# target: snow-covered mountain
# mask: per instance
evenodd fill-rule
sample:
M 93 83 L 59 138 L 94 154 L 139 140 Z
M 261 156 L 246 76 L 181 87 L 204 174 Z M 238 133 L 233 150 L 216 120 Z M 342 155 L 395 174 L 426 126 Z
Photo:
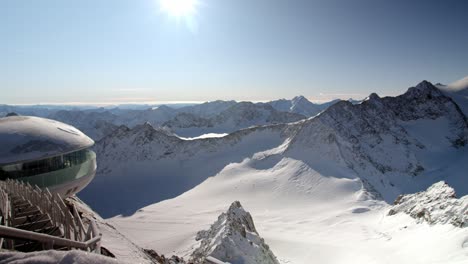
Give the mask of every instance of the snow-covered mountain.
M 463 179 L 463 170 L 468 168 L 466 162 L 467 152 L 466 147 L 468 128 L 466 118 L 453 101 L 428 82 L 423 82 L 401 96 L 381 98 L 374 94 L 361 104 L 354 105 L 346 101 L 335 104 L 318 116 L 294 123 L 263 126 L 241 130 L 224 137 L 195 140 L 183 140 L 147 124 L 132 128 L 122 127 L 96 144 L 99 165 L 97 178 L 79 195 L 105 217 L 121 213 L 128 214 L 146 205 L 176 196 L 192 188 L 210 176 L 214 176 L 231 163 L 238 163 L 247 158 L 254 158 L 261 168 L 270 168 L 284 158 L 290 158 L 302 162 L 313 170 L 342 178 L 358 177 L 367 196 L 382 197 L 390 203 L 401 193 L 410 193 L 423 190 L 436 181 L 445 180 L 458 189 L 461 194 L 468 193 L 468 188 Z M 103 199 L 94 199 L 101 190 Z M 131 200 L 125 194 L 134 196 Z
M 177 110 L 178 113 L 187 113 L 192 114 L 196 116 L 204 118 L 208 118 L 216 115 L 226 110 L 236 104 L 237 104 L 237 102 L 232 100 L 228 101 L 217 100 L 215 101 L 206 102 L 204 103 L 191 106 L 183 107 Z
M 329 106 L 325 105 L 315 104 L 306 99 L 304 96 L 297 96 L 290 100 L 285 99 L 281 99 L 269 102 L 268 103 L 274 108 L 279 111 L 295 113 L 301 114 L 308 117 L 313 116 L 324 110 L 324 109 Z
M 465 168 L 463 160 L 466 156 L 465 146 L 468 141 L 468 121 L 455 103 L 450 98 L 445 96 L 429 82 L 423 81 L 415 87 L 410 88 L 404 95 L 381 98 L 374 94 L 361 104 L 354 105 L 347 101 L 343 101 L 332 106 L 320 115 L 304 122 L 297 134 L 292 138 L 287 151 L 288 155 L 302 160 L 308 159 L 310 164 L 315 164 L 317 160 L 334 161 L 351 169 L 376 189 L 387 201 L 391 201 L 400 193 L 409 193 L 417 191 L 423 186 L 427 188 L 438 177 L 445 174 L 447 181 L 452 182 L 464 192 L 468 192 L 466 184 L 462 184 L 461 168 Z M 455 161 L 460 171 L 448 173 L 447 167 Z M 316 157 L 303 150 L 314 150 Z
M 54 112 L 48 115 L 49 118 L 70 124 L 79 129 L 92 138 L 97 141 L 114 131 L 118 126 L 123 125 L 130 127 L 132 127 L 146 123 L 150 123 L 156 126 L 172 118 L 176 115 L 176 110 L 163 105 L 159 107 L 142 110 L 124 109 L 116 109 L 108 110 L 103 108 L 87 110 L 62 110 Z
M 227 212 L 220 215 L 215 223 L 212 224 L 209 230 L 199 231 L 196 236 L 196 240 L 200 242 L 200 246 L 192 252 L 190 262 L 197 264 L 201 264 L 205 263 L 206 257 L 211 256 L 225 262 L 234 263 L 246 263 L 280 264 L 265 242 L 260 236 L 256 229 L 251 215 L 242 208 L 240 202 L 236 201 L 231 204 Z
M 196 137 L 209 133 L 229 133 L 249 126 L 291 122 L 316 114 L 336 102 L 334 101 L 316 106 L 300 95 L 292 100 L 280 100 L 267 103 L 259 103 L 228 101 L 219 100 L 181 107 L 171 107 L 164 105 L 153 107 L 149 105 L 123 105 L 115 107 L 109 107 L 45 106 L 20 106 L 0 105 L 0 116 L 4 116 L 8 113 L 13 112 L 22 115 L 30 115 L 50 118 L 73 125 L 87 134 L 96 141 L 111 133 L 117 126 L 124 125 L 131 128 L 148 122 L 154 126 L 169 126 L 179 135 L 185 137 Z M 288 107 L 281 106 L 288 103 Z
M 134 127 L 134 126 L 143 124 L 147 122 L 156 126 L 163 123 L 172 118 L 177 114 L 177 110 L 168 106 L 163 105 L 158 107 L 145 109 L 146 110 L 122 110 L 122 112 L 118 114 L 118 118 L 117 125 L 125 125 L 130 127 Z
M 79 195 L 105 218 L 118 214 L 130 214 L 144 206 L 161 200 L 174 197 L 194 187 L 210 176 L 214 175 L 230 163 L 239 162 L 255 153 L 273 148 L 281 144 L 287 137 L 289 126 L 282 124 L 257 127 L 238 131 L 221 138 L 210 138 L 194 140 L 183 140 L 161 129 L 155 128 L 148 123 L 132 128 L 121 126 L 111 134 L 96 143 L 95 150 L 97 154 L 98 169 L 96 178 Z
M 250 102 L 240 102 L 233 105 L 220 113 L 209 118 L 200 117 L 194 114 L 188 113 L 183 113 L 179 114 L 173 119 L 162 125 L 170 128 L 178 135 L 185 137 L 191 137 L 209 133 L 230 133 L 247 127 L 270 124 L 294 122 L 305 118 L 305 116 L 298 114 L 286 112 L 281 112 L 276 110 L 268 104 L 257 104 Z
M 280 111 L 300 114 L 308 117 L 312 117 L 326 109 L 330 106 L 340 101 L 339 99 L 333 100 L 329 102 L 318 104 L 313 103 L 303 96 L 296 96 L 290 100 L 286 99 L 282 99 L 271 101 L 267 103 L 277 110 Z M 356 100 L 349 99 L 350 101 L 357 102 Z

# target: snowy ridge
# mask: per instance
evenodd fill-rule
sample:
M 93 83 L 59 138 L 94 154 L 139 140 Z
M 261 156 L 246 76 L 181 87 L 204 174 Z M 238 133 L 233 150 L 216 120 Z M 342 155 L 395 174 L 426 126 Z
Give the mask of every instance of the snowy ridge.
M 280 145 L 291 134 L 294 127 L 282 124 L 267 126 L 263 126 L 240 130 L 220 138 L 210 138 L 191 140 L 184 140 L 161 129 L 154 128 L 149 123 L 133 128 L 122 126 L 113 133 L 96 143 L 97 161 L 99 165 L 95 179 L 80 193 L 80 197 L 102 215 L 108 217 L 120 214 L 131 214 L 140 208 L 155 202 L 174 197 L 194 187 L 209 177 L 215 175 L 227 165 L 233 162 L 239 162 L 255 153 L 270 149 Z M 133 199 L 126 198 L 125 193 L 132 195 Z M 210 166 L 204 166 L 208 160 Z
M 274 108 L 279 111 L 301 114 L 308 117 L 313 116 L 317 114 L 325 109 L 330 105 L 326 104 L 315 104 L 306 99 L 304 96 L 297 96 L 290 100 L 283 99 L 272 101 L 267 103 Z
M 468 227 L 468 195 L 457 199 L 456 194 L 454 189 L 444 182 L 441 181 L 434 184 L 425 191 L 414 194 L 401 195 L 395 200 L 394 205 L 387 215 L 394 215 L 401 212 L 407 214 L 421 222 L 425 221 L 431 224 L 451 224 L 458 227 Z
M 140 161 L 179 158 L 188 158 L 203 152 L 216 152 L 227 146 L 234 146 L 242 141 L 246 136 L 254 134 L 264 134 L 274 133 L 282 139 L 285 139 L 290 132 L 291 128 L 284 124 L 280 124 L 271 126 L 259 126 L 242 130 L 220 137 L 214 137 L 202 138 L 191 140 L 185 140 L 173 134 L 164 128 L 156 128 L 148 123 L 131 128 L 121 126 L 110 135 L 98 142 L 96 149 L 98 152 L 103 154 L 100 166 L 102 170 L 112 169 L 106 166 L 109 162 L 109 157 L 114 161 Z
M 0 116 L 4 116 L 8 113 L 15 112 L 22 115 L 45 117 L 73 125 L 84 132 L 96 141 L 113 132 L 118 126 L 123 125 L 131 128 L 147 122 L 154 126 L 170 126 L 183 137 L 196 137 L 208 133 L 228 133 L 255 125 L 292 122 L 316 114 L 325 109 L 337 101 L 315 105 L 302 96 L 298 96 L 290 100 L 283 99 L 266 103 L 259 103 L 228 101 L 218 100 L 179 108 L 163 105 L 155 107 L 148 105 L 121 105 L 117 107 L 103 107 L 81 106 L 20 106 L 0 105 Z
M 171 129 L 177 134 L 184 137 L 191 137 L 208 133 L 230 133 L 235 131 L 253 126 L 281 123 L 289 123 L 304 119 L 306 117 L 300 114 L 285 112 L 281 112 L 276 110 L 268 104 L 245 102 L 240 102 L 231 106 L 225 110 L 217 114 L 210 117 L 200 117 L 192 113 L 181 113 L 163 124 Z
M 178 113 L 189 113 L 200 117 L 207 118 L 214 116 L 234 105 L 238 102 L 234 101 L 229 101 L 215 100 L 217 101 L 212 101 L 203 103 L 198 105 L 189 106 L 178 109 L 177 110 Z
M 380 98 L 377 94 L 371 94 L 368 99 L 360 104 L 354 105 L 346 101 L 342 101 L 332 106 L 316 117 L 306 120 L 292 139 L 287 151 L 288 155 L 298 158 L 302 158 L 306 156 L 304 148 L 316 150 L 320 154 L 309 162 L 315 163 L 314 159 L 332 160 L 353 169 L 359 175 L 378 190 L 388 200 L 393 200 L 397 194 L 405 190 L 410 192 L 414 189 L 405 189 L 408 184 L 407 176 L 416 176 L 421 175 L 429 164 L 424 163 L 425 150 L 433 144 L 439 144 L 447 149 L 455 149 L 464 147 L 468 141 L 468 123 L 466 118 L 455 103 L 448 97 L 444 96 L 438 89 L 428 82 L 425 81 L 409 89 L 405 94 L 395 97 Z M 412 127 L 424 121 L 428 128 L 440 121 L 446 129 L 436 138 L 428 141 L 423 139 L 425 131 L 418 131 L 412 134 Z
M 197 233 L 196 239 L 201 241 L 200 247 L 196 249 L 192 254 L 191 261 L 197 264 L 205 263 L 205 257 L 212 256 L 222 261 L 233 263 L 256 264 L 256 263 L 269 264 L 279 264 L 276 258 L 262 238 L 258 234 L 253 221 L 251 215 L 242 208 L 241 203 L 237 201 L 232 203 L 227 212 L 220 215 L 215 223 L 207 230 L 201 231 Z
M 380 98 L 375 93 L 359 105 L 342 100 L 315 117 L 293 123 L 261 126 L 243 129 L 220 138 L 184 140 L 163 129 L 155 128 L 148 123 L 131 128 L 122 126 L 113 133 L 99 141 L 96 146 L 99 167 L 96 179 L 79 195 L 105 217 L 121 213 L 128 214 L 146 205 L 179 195 L 219 172 L 228 164 L 240 162 L 245 158 L 263 156 L 260 167 L 272 166 L 284 157 L 300 160 L 316 171 L 333 171 L 331 175 L 338 177 L 354 177 L 358 174 L 364 188 L 362 197 L 382 197 L 390 203 L 401 193 L 413 193 L 426 188 L 436 181 L 444 180 L 456 185 L 461 193 L 468 193 L 468 185 L 459 185 L 462 170 L 445 171 L 450 168 L 463 168 L 468 131 L 466 118 L 454 102 L 428 82 L 423 82 L 401 96 Z M 122 193 L 140 190 L 132 201 L 122 198 Z M 105 199 L 96 202 L 93 198 L 100 190 L 104 190 Z M 155 192 L 152 186 L 166 186 Z M 211 166 L 201 166 L 208 160 Z M 281 146 L 281 151 L 271 152 Z M 434 130 L 433 136 L 427 133 Z M 439 128 L 435 133 L 434 126 Z M 455 158 L 446 159 L 450 155 Z

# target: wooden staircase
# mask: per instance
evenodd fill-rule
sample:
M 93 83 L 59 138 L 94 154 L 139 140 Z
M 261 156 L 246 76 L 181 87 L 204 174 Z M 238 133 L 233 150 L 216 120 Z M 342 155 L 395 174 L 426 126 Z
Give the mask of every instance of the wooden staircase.
M 10 197 L 13 209 L 10 220 L 10 226 L 15 228 L 49 235 L 64 238 L 63 233 L 59 227 L 55 226 L 50 218 L 46 213 L 42 213 L 39 208 L 17 194 Z M 50 249 L 51 248 L 44 248 L 44 244 L 36 241 L 32 241 L 17 239 L 11 239 L 12 246 L 15 251 L 28 252 Z M 52 247 L 56 250 L 61 248 Z
M 0 212 L 1 216 L 0 235 L 0 246 L 6 249 L 24 252 L 53 249 L 58 250 L 62 250 L 79 249 L 101 253 L 101 249 L 100 244 L 101 236 L 94 221 L 87 219 L 88 229 L 84 225 L 80 215 L 73 205 L 66 205 L 61 197 L 57 194 L 51 194 L 47 189 L 43 190 L 24 183 L 8 180 L 4 182 L 0 182 Z

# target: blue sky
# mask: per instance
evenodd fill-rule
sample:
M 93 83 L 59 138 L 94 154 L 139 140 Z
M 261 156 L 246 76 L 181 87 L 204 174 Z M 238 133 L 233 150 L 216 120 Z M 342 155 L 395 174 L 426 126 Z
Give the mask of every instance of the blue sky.
M 382 95 L 398 94 L 422 80 L 447 83 L 468 75 L 468 1 L 460 0 L 433 1 L 335 0 L 199 0 L 195 14 L 189 17 L 177 18 L 160 11 L 158 0 L 82 0 L 78 1 L 48 0 L 0 0 L 0 103 L 14 104 L 79 102 L 83 103 L 167 101 L 202 101 L 220 99 L 251 100 L 266 100 L 291 97 L 301 94 L 312 100 L 326 100 L 332 98 L 363 97 L 374 91 Z

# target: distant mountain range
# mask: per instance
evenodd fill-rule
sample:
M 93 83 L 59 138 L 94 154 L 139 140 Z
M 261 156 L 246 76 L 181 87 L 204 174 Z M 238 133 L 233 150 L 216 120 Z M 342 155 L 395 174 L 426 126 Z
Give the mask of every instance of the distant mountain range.
M 289 100 L 284 99 L 263 103 L 259 103 L 228 101 L 214 101 L 176 108 L 169 107 L 165 105 L 143 109 L 136 107 L 113 108 L 75 109 L 69 107 L 17 106 L 0 105 L 0 117 L 12 112 L 23 115 L 32 115 L 50 118 L 70 124 L 78 128 L 95 140 L 99 140 L 119 126 L 124 125 L 131 128 L 145 123 L 149 123 L 154 126 L 167 126 L 175 133 L 184 137 L 194 137 L 208 133 L 228 133 L 251 126 L 269 124 L 294 122 L 317 114 L 338 101 L 337 100 L 322 104 L 314 104 L 301 95 Z

